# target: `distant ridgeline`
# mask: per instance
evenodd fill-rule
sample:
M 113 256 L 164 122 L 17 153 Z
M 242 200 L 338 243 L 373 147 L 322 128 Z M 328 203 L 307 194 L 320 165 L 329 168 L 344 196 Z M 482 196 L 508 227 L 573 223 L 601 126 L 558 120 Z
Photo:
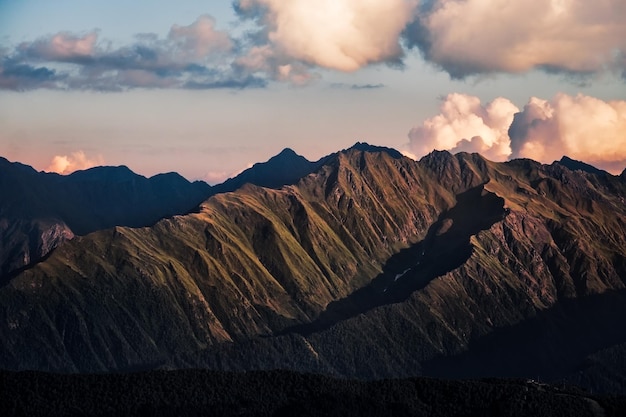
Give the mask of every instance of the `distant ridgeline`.
M 477 154 L 434 152 L 415 162 L 392 149 L 359 144 L 311 163 L 289 149 L 212 189 L 204 183 L 190 183 L 173 173 L 145 179 L 124 168 L 96 168 L 66 176 L 39 173 L 22 165 L 0 161 L 0 186 L 4 197 L 0 205 L 3 281 L 0 293 L 0 369 L 75 372 L 96 372 L 188 368 L 223 370 L 256 370 L 283 369 L 360 378 L 405 377 L 424 375 L 451 377 L 520 377 L 574 383 L 597 391 L 625 393 L 626 387 L 626 175 L 614 176 L 568 157 L 547 166 L 527 159 L 494 164 Z

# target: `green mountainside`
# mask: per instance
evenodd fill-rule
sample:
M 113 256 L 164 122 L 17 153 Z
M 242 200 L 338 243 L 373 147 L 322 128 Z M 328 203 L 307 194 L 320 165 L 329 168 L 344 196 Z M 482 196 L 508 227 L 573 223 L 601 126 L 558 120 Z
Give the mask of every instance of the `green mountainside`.
M 476 154 L 434 152 L 417 162 L 390 150 L 362 144 L 327 157 L 318 168 L 295 183 L 275 190 L 247 184 L 235 192 L 217 194 L 202 203 L 198 212 L 164 219 L 147 228 L 116 227 L 76 237 L 57 247 L 46 260 L 19 273 L 0 289 L 0 368 L 92 372 L 166 368 L 204 367 L 219 370 L 286 369 L 364 378 L 417 375 L 462 376 L 495 375 L 578 379 L 587 385 L 622 390 L 626 367 L 614 366 L 614 376 L 598 378 L 598 365 L 616 364 L 626 340 L 626 184 L 623 178 L 570 169 L 562 164 L 543 165 L 527 159 L 495 164 Z
M 72 237 L 119 225 L 135 227 L 148 226 L 165 217 L 189 212 L 210 194 L 210 187 L 202 182 L 191 183 L 176 173 L 161 174 L 148 178 L 135 174 L 126 167 L 97 167 L 64 176 L 36 171 L 30 167 L 0 158 L 0 195 L 2 199 L 0 206 L 0 283 L 21 269 L 34 264 L 49 254 L 51 250 Z
M 99 230 L 120 226 L 138 227 L 149 226 L 164 218 L 194 211 L 200 203 L 212 195 L 235 190 L 248 183 L 274 188 L 293 183 L 320 167 L 324 161 L 310 162 L 290 149 L 286 149 L 265 163 L 259 163 L 221 184 L 212 187 L 201 181 L 191 183 L 176 173 L 161 174 L 148 178 L 136 174 L 126 167 L 98 167 L 63 175 L 38 172 L 31 167 L 0 158 L 0 256 L 0 282 L 5 281 L 20 271 L 31 266 L 47 256 L 55 247 L 77 235 L 84 235 Z

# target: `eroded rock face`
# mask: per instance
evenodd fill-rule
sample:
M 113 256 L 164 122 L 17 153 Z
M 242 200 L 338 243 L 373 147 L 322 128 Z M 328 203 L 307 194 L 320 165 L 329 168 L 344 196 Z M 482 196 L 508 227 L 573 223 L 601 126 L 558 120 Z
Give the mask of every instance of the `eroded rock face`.
M 0 263 L 2 267 L 0 274 L 6 280 L 9 276 L 26 267 L 33 265 L 48 255 L 53 250 L 64 242 L 73 238 L 74 234 L 63 222 L 41 221 L 9 220 L 5 218 L 0 221 Z

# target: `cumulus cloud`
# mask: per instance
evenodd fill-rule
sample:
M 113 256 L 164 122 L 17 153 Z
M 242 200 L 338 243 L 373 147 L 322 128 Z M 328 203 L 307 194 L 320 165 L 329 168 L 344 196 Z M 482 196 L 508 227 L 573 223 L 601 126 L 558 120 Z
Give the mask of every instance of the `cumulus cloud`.
M 413 128 L 409 133 L 409 143 L 406 151 L 417 156 L 423 156 L 434 149 L 443 150 L 450 150 L 454 152 L 478 152 L 490 159 L 498 161 L 506 160 L 511 153 L 510 140 L 507 132 L 515 114 L 519 109 L 509 100 L 502 98 L 497 98 L 485 105 L 481 104 L 480 99 L 476 97 L 457 93 L 447 95 L 440 108 L 441 114 L 426 120 L 419 126 Z
M 77 34 L 62 32 L 20 44 L 4 56 L 11 64 L 1 63 L 0 88 L 19 90 L 38 88 L 121 90 L 136 88 L 231 88 L 263 87 L 271 80 L 304 86 L 320 78 L 319 68 L 349 72 L 380 63 L 401 67 L 407 48 L 417 48 L 425 59 L 448 72 L 454 78 L 489 73 L 523 73 L 534 69 L 585 75 L 609 71 L 626 78 L 626 3 L 622 0 L 528 0 L 523 2 L 510 0 L 265 0 L 234 0 L 234 7 L 240 19 L 236 33 L 220 30 L 212 16 L 204 15 L 187 25 L 173 25 L 165 37 L 150 33 L 139 34 L 128 44 L 117 47 L 94 31 Z
M 256 18 L 265 29 L 266 39 L 272 50 L 281 55 L 312 65 L 344 71 L 353 71 L 372 63 L 396 61 L 404 54 L 399 42 L 400 35 L 409 21 L 413 18 L 413 11 L 417 2 L 412 0 L 320 0 L 316 1 L 304 0 L 239 0 L 236 4 L 236 9 L 242 16 Z
M 79 150 L 68 155 L 58 155 L 53 158 L 49 166 L 44 170 L 47 172 L 52 172 L 65 175 L 78 170 L 82 170 L 105 164 L 102 156 L 98 156 L 92 159 L 88 158 L 84 152 Z
M 593 164 L 611 172 L 620 172 L 626 165 L 626 101 L 606 101 L 583 95 L 570 96 L 565 94 L 558 94 L 550 101 L 533 97 L 520 113 L 516 114 L 509 132 L 512 143 L 512 157 L 526 157 L 545 162 L 559 159 L 564 155 Z
M 421 12 L 404 32 L 409 45 L 419 47 L 427 59 L 439 65 L 455 78 L 462 78 L 473 74 L 499 72 L 521 73 L 535 68 L 574 73 L 591 73 L 608 69 L 622 71 L 626 69 L 623 55 L 626 51 L 626 3 L 622 0 L 605 0 L 594 2 L 583 0 L 529 0 L 525 1 L 503 0 L 436 0 L 424 4 Z
M 498 98 L 483 106 L 477 97 L 461 94 L 450 94 L 443 101 L 440 114 L 426 120 L 409 132 L 409 141 L 404 150 L 405 155 L 418 158 L 435 149 L 456 152 L 477 152 L 495 161 L 524 157 L 547 163 L 560 159 L 564 155 L 587 162 L 610 172 L 619 173 L 626 165 L 626 101 L 605 101 L 581 94 L 574 96 L 559 94 L 550 100 L 532 97 L 521 111 L 511 102 L 504 98 Z

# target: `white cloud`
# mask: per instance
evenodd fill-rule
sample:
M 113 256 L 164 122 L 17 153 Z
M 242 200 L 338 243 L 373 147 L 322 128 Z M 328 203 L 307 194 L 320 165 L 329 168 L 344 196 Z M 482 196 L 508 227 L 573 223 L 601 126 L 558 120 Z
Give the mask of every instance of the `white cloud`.
M 572 72 L 598 72 L 614 66 L 620 66 L 619 55 L 626 52 L 626 3 L 622 0 L 603 0 L 592 2 L 585 0 L 529 0 L 525 1 L 505 0 L 437 0 L 429 11 L 422 14 L 407 35 L 409 42 L 419 46 L 430 60 L 440 65 L 452 75 L 457 77 L 486 72 L 525 72 L 535 68 Z
M 421 125 L 413 128 L 409 133 L 409 142 L 407 151 L 419 157 L 429 153 L 434 149 L 443 150 L 474 152 L 478 152 L 490 159 L 498 161 L 506 160 L 511 153 L 510 142 L 507 131 L 513 120 L 514 114 L 520 110 L 509 100 L 502 98 L 497 98 L 486 105 L 482 105 L 479 98 L 462 94 L 454 93 L 447 96 L 440 107 L 441 113 L 424 121 Z
M 104 159 L 100 155 L 92 159 L 87 158 L 84 152 L 79 150 L 68 155 L 60 155 L 54 156 L 49 166 L 44 170 L 47 172 L 53 172 L 66 175 L 78 170 L 82 170 L 97 166 L 104 164 Z
M 268 40 L 277 53 L 310 64 L 343 71 L 354 71 L 369 64 L 397 59 L 403 54 L 399 41 L 400 34 L 412 18 L 416 0 L 289 0 L 241 0 L 238 4 L 239 9 L 246 13 L 255 10 L 263 10 L 261 20 L 268 30 Z
M 510 131 L 513 148 L 512 157 L 526 157 L 545 162 L 559 159 L 564 155 L 590 163 L 612 172 L 619 172 L 626 164 L 626 101 L 605 101 L 581 94 L 574 96 L 559 93 L 551 101 L 533 98 L 516 117 Z
M 613 173 L 619 173 L 626 165 L 626 101 L 605 101 L 581 94 L 574 96 L 558 94 L 550 100 L 531 97 L 521 112 L 515 105 L 505 98 L 498 98 L 483 106 L 478 97 L 454 93 L 447 96 L 441 106 L 441 113 L 425 121 L 409 131 L 409 142 L 405 147 L 405 154 L 419 158 L 435 149 L 456 152 L 477 152 L 491 160 L 500 161 L 513 158 L 530 158 L 546 164 L 565 156 L 581 160 Z

